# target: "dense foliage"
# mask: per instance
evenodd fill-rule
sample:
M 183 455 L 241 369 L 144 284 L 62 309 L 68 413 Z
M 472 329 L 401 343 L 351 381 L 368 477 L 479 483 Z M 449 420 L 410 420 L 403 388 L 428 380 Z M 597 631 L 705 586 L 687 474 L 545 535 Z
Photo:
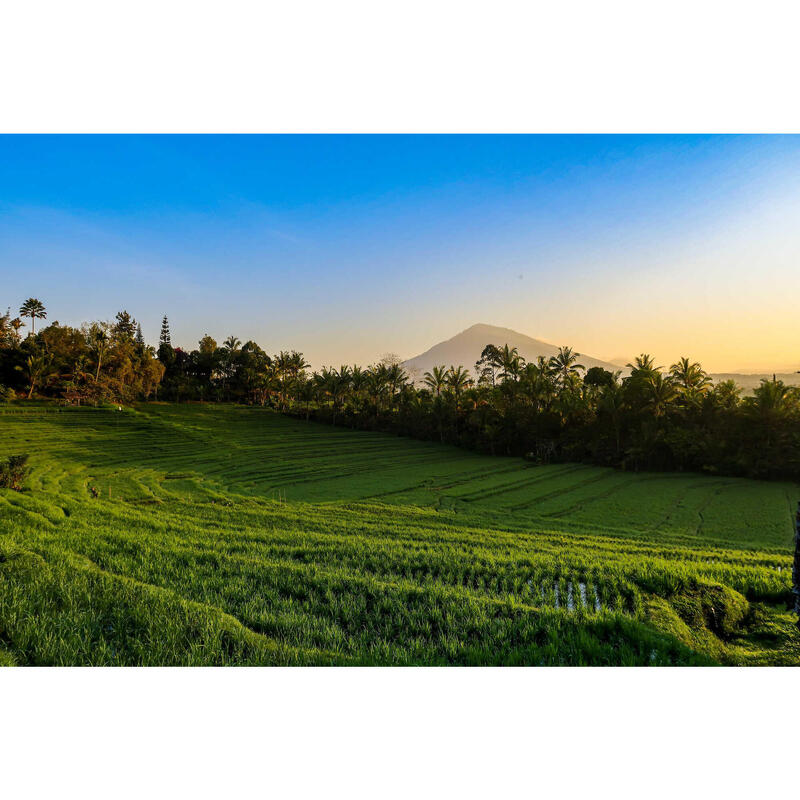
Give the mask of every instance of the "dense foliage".
M 538 462 L 581 461 L 630 469 L 690 470 L 764 478 L 800 478 L 800 390 L 778 381 L 765 381 L 747 398 L 732 380 L 714 384 L 699 364 L 684 357 L 665 370 L 644 353 L 631 364 L 625 376 L 596 367 L 585 371 L 577 354 L 566 346 L 553 358 L 527 363 L 513 347 L 487 344 L 471 372 L 461 365 L 442 365 L 421 376 L 408 376 L 398 358 L 388 357 L 371 367 L 344 366 L 311 372 L 302 354 L 294 351 L 269 356 L 257 343 L 229 337 L 221 346 L 207 334 L 191 353 L 172 346 L 168 320 L 164 319 L 157 353 L 146 345 L 134 320 L 123 310 L 113 323 L 92 323 L 77 330 L 54 323 L 23 339 L 21 318 L 0 317 L 0 385 L 28 398 L 38 395 L 63 398 L 72 403 L 128 402 L 137 399 L 220 401 L 269 406 L 288 413 L 359 429 L 376 430 L 453 444 L 483 452 L 525 456 Z M 19 311 L 34 321 L 47 317 L 44 306 L 32 297 Z
M 34 333 L 23 337 L 21 330 L 24 324 L 19 317 L 12 319 L 9 312 L 0 318 L 0 400 L 16 392 L 29 399 L 38 395 L 62 398 L 73 404 L 127 403 L 153 397 L 164 373 L 164 367 L 156 358 L 154 349 L 145 344 L 140 327 L 127 311 L 120 311 L 113 323 L 95 322 L 77 328 L 61 325 L 56 321 Z M 20 308 L 20 313 L 31 316 L 31 323 L 46 317 L 44 306 L 32 297 Z

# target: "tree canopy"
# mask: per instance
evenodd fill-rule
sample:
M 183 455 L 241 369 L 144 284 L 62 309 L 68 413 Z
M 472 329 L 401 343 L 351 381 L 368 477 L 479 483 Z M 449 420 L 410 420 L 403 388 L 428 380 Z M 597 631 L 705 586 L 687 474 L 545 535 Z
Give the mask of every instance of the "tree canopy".
M 140 324 L 124 309 L 110 322 L 91 322 L 75 328 L 53 322 L 23 338 L 21 317 L 0 316 L 0 398 L 49 398 L 71 403 L 127 402 L 153 400 L 250 403 L 324 422 L 441 441 L 496 454 L 525 456 L 535 460 L 584 461 L 636 470 L 673 469 L 767 478 L 800 478 L 800 390 L 778 381 L 765 381 L 747 398 L 733 381 L 714 383 L 699 363 L 684 356 L 665 370 L 647 353 L 631 362 L 627 376 L 595 367 L 585 371 L 578 353 L 563 346 L 553 358 L 526 362 L 512 346 L 488 343 L 477 356 L 474 373 L 461 365 L 436 365 L 416 384 L 405 371 L 400 359 L 390 353 L 371 366 L 345 365 L 312 371 L 301 352 L 286 349 L 271 356 L 255 342 L 228 336 L 222 344 L 206 334 L 190 352 L 173 346 L 167 316 L 163 319 L 158 350 L 146 344 Z M 47 316 L 43 305 L 31 297 L 19 310 L 33 321 Z

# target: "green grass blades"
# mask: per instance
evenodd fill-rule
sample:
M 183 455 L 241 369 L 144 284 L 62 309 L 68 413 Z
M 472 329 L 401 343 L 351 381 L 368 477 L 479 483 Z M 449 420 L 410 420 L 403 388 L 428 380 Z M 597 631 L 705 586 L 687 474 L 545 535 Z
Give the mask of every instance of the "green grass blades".
M 792 514 L 800 495 L 798 486 L 695 475 L 627 473 L 575 464 L 538 466 L 375 433 L 353 432 L 292 419 L 258 408 L 148 404 L 124 411 L 15 405 L 0 410 L 0 454 L 29 453 L 32 471 L 25 491 L 0 490 L 0 665 L 504 664 L 529 665 L 800 664 L 800 641 L 785 605 L 789 595 Z

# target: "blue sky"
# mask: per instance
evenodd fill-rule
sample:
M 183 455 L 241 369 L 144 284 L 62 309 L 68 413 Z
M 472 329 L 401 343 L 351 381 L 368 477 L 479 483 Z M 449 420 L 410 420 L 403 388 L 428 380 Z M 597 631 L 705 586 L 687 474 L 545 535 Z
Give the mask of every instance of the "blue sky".
M 800 137 L 640 136 L 1 136 L 0 141 L 0 304 L 16 307 L 30 295 L 44 300 L 51 319 L 74 325 L 84 319 L 108 319 L 124 307 L 141 320 L 148 340 L 156 341 L 161 314 L 169 314 L 175 342 L 191 347 L 206 331 L 220 341 L 230 334 L 254 339 L 269 350 L 296 346 L 315 363 L 370 362 L 388 350 L 409 357 L 477 322 L 498 324 L 606 359 L 650 351 L 663 363 L 687 353 L 716 370 L 800 367 L 800 345 L 795 308 L 800 291 Z

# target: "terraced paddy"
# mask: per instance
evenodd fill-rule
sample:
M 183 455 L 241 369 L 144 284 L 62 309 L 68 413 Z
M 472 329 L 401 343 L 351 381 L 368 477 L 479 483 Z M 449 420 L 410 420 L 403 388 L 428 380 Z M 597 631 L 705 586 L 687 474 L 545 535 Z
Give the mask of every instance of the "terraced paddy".
M 30 452 L 33 472 L 25 493 L 0 489 L 0 664 L 800 664 L 800 642 L 785 604 L 790 588 L 792 521 L 800 490 L 794 485 L 695 475 L 626 473 L 576 464 L 541 466 L 383 435 L 330 428 L 247 407 L 148 405 L 121 411 L 18 404 L 0 409 L 0 455 Z

